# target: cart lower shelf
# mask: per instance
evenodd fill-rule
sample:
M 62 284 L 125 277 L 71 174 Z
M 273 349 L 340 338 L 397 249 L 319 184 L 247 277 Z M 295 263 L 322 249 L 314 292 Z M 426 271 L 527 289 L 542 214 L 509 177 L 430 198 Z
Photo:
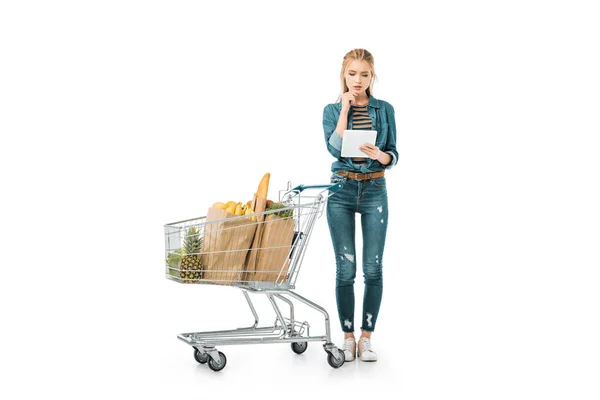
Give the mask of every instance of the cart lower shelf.
M 224 354 L 217 350 L 216 346 L 256 344 L 289 343 L 296 354 L 302 354 L 307 348 L 309 342 L 325 342 L 323 346 L 327 354 L 327 361 L 334 368 L 340 368 L 345 362 L 344 353 L 331 342 L 329 315 L 326 310 L 301 296 L 289 290 L 257 290 L 252 292 L 266 295 L 274 308 L 277 318 L 274 325 L 269 327 L 258 327 L 259 318 L 247 292 L 250 289 L 241 289 L 251 309 L 255 319 L 254 326 L 230 330 L 184 333 L 178 335 L 178 339 L 186 343 L 194 348 L 194 357 L 196 361 L 202 364 L 208 363 L 209 368 L 214 371 L 220 371 L 225 367 L 227 360 Z M 293 302 L 284 296 L 288 295 L 322 313 L 325 318 L 326 336 L 310 336 L 310 325 L 306 322 L 294 321 L 294 307 Z M 274 298 L 280 299 L 290 306 L 290 318 L 284 317 Z

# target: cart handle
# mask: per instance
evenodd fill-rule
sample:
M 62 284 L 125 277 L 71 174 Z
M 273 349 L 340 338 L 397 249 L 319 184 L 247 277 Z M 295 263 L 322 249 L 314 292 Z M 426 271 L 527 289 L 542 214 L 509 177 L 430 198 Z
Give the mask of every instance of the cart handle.
M 331 190 L 335 192 L 339 191 L 342 187 L 343 185 L 340 183 L 335 183 L 335 184 L 313 185 L 300 185 L 290 190 L 296 192 L 302 192 L 303 190 L 312 189 L 326 189 Z
M 305 190 L 314 189 L 325 189 L 319 192 L 320 194 L 328 190 L 331 192 L 327 197 L 330 197 L 337 192 L 343 188 L 343 182 L 338 182 L 334 184 L 312 185 L 299 185 L 292 189 L 288 189 L 288 193 L 292 192 L 293 193 L 298 194 Z

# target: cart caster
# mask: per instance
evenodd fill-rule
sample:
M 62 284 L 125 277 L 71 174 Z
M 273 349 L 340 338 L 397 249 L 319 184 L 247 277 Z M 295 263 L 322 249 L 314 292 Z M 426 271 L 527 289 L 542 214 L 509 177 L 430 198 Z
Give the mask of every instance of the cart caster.
M 212 358 L 209 357 L 208 361 L 208 365 L 211 370 L 216 371 L 220 371 L 225 368 L 227 360 L 225 355 L 221 352 L 219 351 L 218 353 L 219 357 L 219 361 L 216 361 Z
M 327 360 L 330 366 L 337 369 L 343 365 L 345 361 L 345 355 L 343 351 L 339 349 L 336 349 L 340 357 L 340 359 L 336 359 L 336 357 L 334 357 L 333 353 L 328 353 Z
M 206 364 L 209 358 L 208 354 L 204 353 L 202 353 L 197 349 L 195 349 L 194 352 L 194 357 L 197 362 L 201 364 Z
M 304 353 L 307 349 L 308 343 L 306 342 L 295 342 L 291 344 L 292 351 L 293 350 L 296 354 L 300 354 Z

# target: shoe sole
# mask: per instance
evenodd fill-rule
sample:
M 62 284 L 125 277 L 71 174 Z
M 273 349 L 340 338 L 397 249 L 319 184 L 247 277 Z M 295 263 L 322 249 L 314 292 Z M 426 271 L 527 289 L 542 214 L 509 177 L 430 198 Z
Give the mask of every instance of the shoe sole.
M 358 358 L 363 362 L 377 362 L 377 359 L 371 360 L 367 360 L 363 359 L 359 354 Z

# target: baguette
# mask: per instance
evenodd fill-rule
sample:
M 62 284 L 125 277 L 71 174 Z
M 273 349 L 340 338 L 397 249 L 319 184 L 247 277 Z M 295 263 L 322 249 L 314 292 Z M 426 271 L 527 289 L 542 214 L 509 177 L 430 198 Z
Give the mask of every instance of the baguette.
M 256 196 L 260 198 L 267 199 L 269 182 L 270 178 L 270 173 L 266 173 L 263 177 L 258 187 L 257 191 Z

